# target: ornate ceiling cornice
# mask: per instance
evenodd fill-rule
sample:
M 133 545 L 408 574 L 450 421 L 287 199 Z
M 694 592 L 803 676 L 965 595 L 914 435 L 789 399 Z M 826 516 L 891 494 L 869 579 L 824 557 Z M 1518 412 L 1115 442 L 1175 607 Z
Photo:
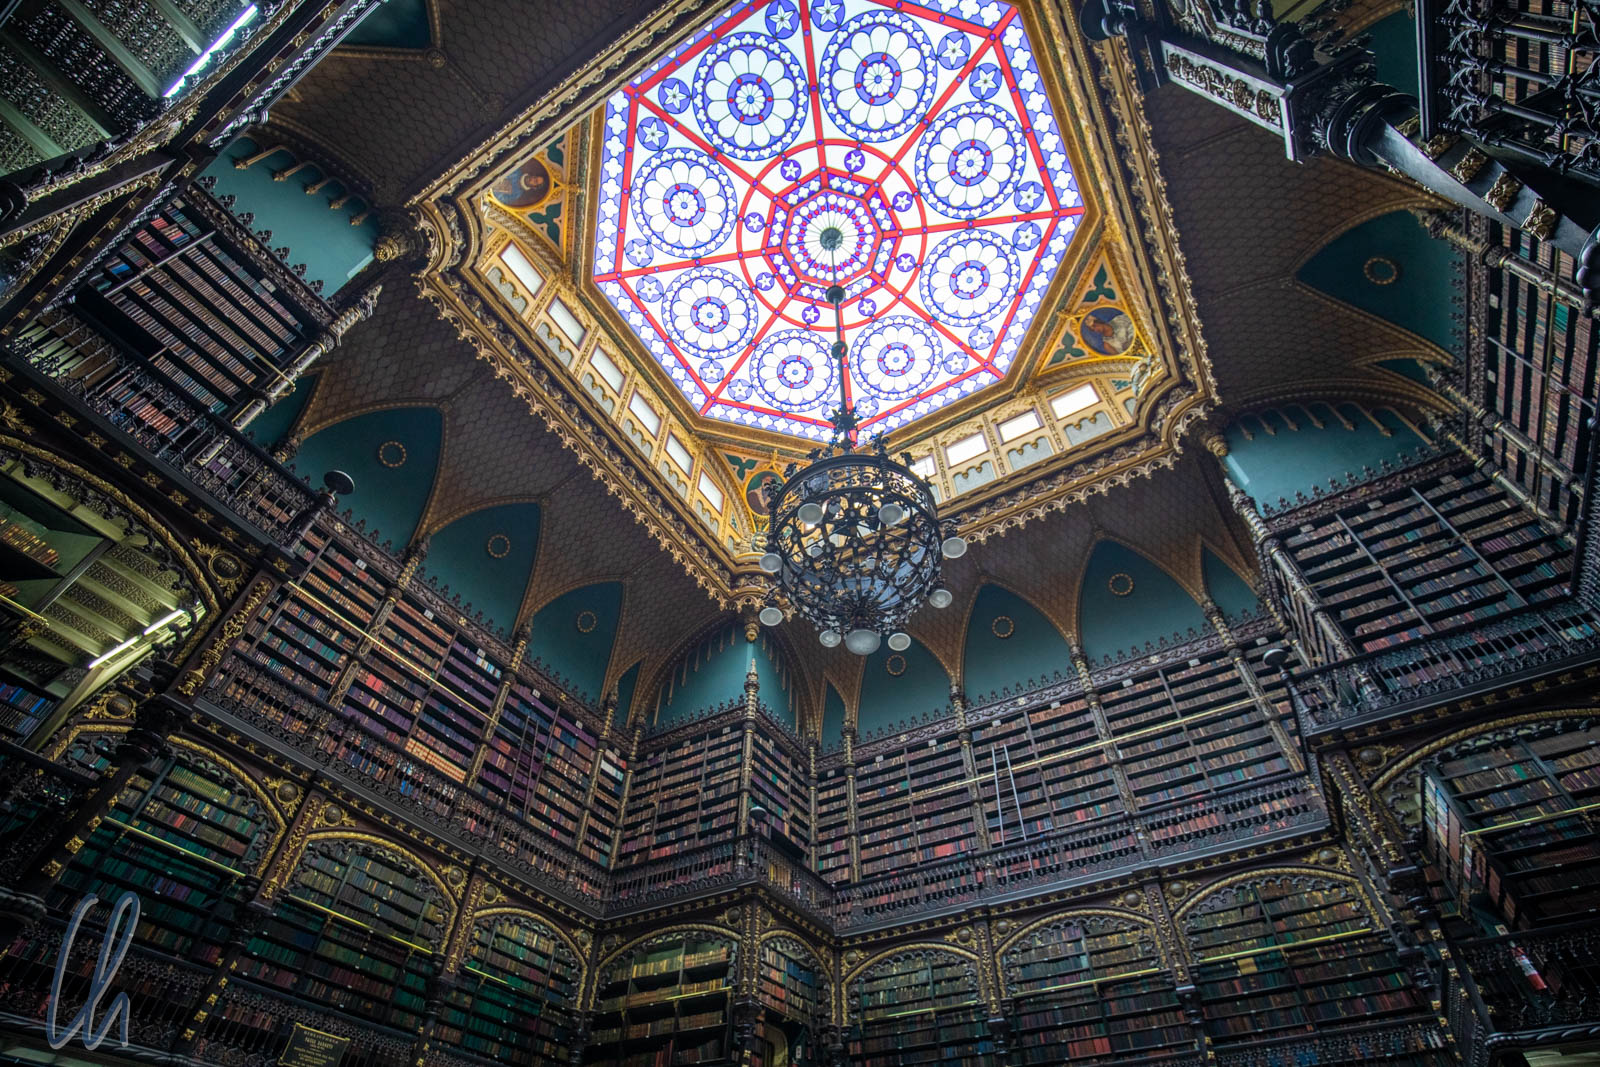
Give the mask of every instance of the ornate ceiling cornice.
M 981 541 L 1175 463 L 1182 434 L 1216 407 L 1215 385 L 1191 286 L 1131 65 L 1120 43 L 1092 56 L 1069 15 L 1050 3 L 1023 8 L 1035 34 L 1058 45 L 1042 68 L 1059 98 L 1077 170 L 1099 217 L 1087 220 L 1071 252 L 1074 268 L 1064 271 L 1018 367 L 1038 373 L 1081 281 L 1096 255 L 1107 256 L 1158 365 L 1132 412 L 1133 424 L 950 500 L 949 508 L 968 536 Z M 663 51 L 721 6 L 705 0 L 681 0 L 647 19 L 410 201 L 427 241 L 427 263 L 417 275 L 419 291 L 644 528 L 722 606 L 757 603 L 766 586 L 697 520 L 690 506 L 641 457 L 526 323 L 499 310 L 500 300 L 475 268 L 488 239 L 478 205 L 491 182 L 530 150 L 586 120 L 639 65 Z M 563 266 L 580 302 L 618 348 L 629 338 L 587 279 L 578 253 Z M 583 249 L 595 205 L 581 192 L 568 206 L 569 244 Z M 954 423 L 941 418 L 936 426 L 914 425 L 891 438 L 896 450 Z M 757 432 L 745 447 L 798 453 L 802 446 L 785 438 L 778 445 Z M 726 427 L 706 425 L 704 437 L 714 446 L 726 435 Z M 1027 379 L 1014 373 L 1005 396 L 1016 396 Z M 680 413 L 681 420 L 698 433 L 704 420 Z

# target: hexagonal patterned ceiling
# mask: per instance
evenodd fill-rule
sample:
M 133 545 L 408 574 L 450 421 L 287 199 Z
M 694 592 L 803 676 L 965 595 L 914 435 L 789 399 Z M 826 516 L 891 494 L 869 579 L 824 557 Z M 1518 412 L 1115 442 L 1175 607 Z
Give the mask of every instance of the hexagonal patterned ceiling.
M 868 433 L 893 430 L 1005 377 L 1085 209 L 1019 10 L 998 0 L 774 0 L 740 3 L 641 74 L 607 103 L 593 272 L 599 288 L 695 408 L 716 419 L 816 439 L 826 437 L 841 385 L 830 351 L 835 313 L 823 294 L 835 283 L 844 289 L 843 324 L 851 354 L 844 384 Z

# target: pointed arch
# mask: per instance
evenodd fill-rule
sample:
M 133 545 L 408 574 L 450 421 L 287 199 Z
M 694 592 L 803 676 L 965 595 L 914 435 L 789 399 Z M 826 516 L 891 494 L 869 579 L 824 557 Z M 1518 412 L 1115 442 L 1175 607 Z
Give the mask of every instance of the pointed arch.
M 548 602 L 531 619 L 527 658 L 564 681 L 574 694 L 591 703 L 600 700 L 609 668 L 622 611 L 623 585 L 618 580 L 585 585 L 569 591 Z
M 1104 537 L 1097 542 L 1085 560 L 1078 610 L 1078 630 L 1085 655 L 1092 661 L 1120 655 L 1189 631 L 1203 632 L 1210 626 L 1196 599 L 1168 571 L 1138 551 L 1116 540 Z
M 312 847 L 320 843 L 342 843 L 355 847 L 363 846 L 387 852 L 401 859 L 436 889 L 445 914 L 440 941 L 434 948 L 443 951 L 449 931 L 453 925 L 460 906 L 456 896 L 437 871 L 437 863 L 427 861 L 405 846 L 383 837 L 340 829 L 333 829 L 309 833 L 295 858 L 290 871 L 298 871 Z
M 1016 687 L 1031 679 L 1049 679 L 1055 671 L 1068 676 L 1074 671 L 1068 637 L 1029 599 L 992 580 L 984 582 L 970 603 L 963 630 L 962 683 L 970 703 L 984 702 L 988 693 L 998 693 L 1003 687 Z
M 920 718 L 929 714 L 942 714 L 949 704 L 950 675 L 936 656 L 915 637 L 905 652 L 895 653 L 885 643 L 863 661 L 857 711 L 857 731 L 862 734 L 892 728 L 904 721 Z
M 755 641 L 746 641 L 743 624 L 736 617 L 727 619 L 677 655 L 657 691 L 651 722 L 655 725 L 665 725 L 717 705 L 741 698 L 750 664 L 755 664 L 759 689 L 757 698 L 781 721 L 799 734 L 798 675 L 793 666 L 791 654 L 765 627 L 758 630 Z
M 522 502 L 482 508 L 457 518 L 430 535 L 428 551 L 421 566 L 422 573 L 475 610 L 487 624 L 505 634 L 512 631 L 532 571 L 539 541 L 541 510 L 536 503 Z
M 1260 610 L 1261 602 L 1255 590 L 1247 580 L 1237 572 L 1207 545 L 1202 544 L 1202 572 L 1208 596 L 1226 618 L 1249 612 L 1253 613 Z
M 325 471 L 339 469 L 353 476 L 357 491 L 340 501 L 377 541 L 388 541 L 398 553 L 413 537 L 435 487 L 443 445 L 444 419 L 437 407 L 420 405 L 381 409 L 345 419 L 318 429 L 304 441 L 293 461 L 293 467 L 312 485 L 320 485 Z
M 1417 339 L 1417 348 L 1436 358 L 1456 348 L 1459 339 L 1452 303 L 1454 279 L 1462 273 L 1463 254 L 1448 242 L 1431 236 L 1411 210 L 1396 210 L 1361 221 L 1325 243 L 1296 267 L 1295 278 L 1302 284 L 1408 332 Z

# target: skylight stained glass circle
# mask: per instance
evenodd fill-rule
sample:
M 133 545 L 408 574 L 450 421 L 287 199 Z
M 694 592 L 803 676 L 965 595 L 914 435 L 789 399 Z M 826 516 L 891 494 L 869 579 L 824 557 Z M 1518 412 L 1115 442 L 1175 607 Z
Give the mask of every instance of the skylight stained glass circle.
M 761 396 L 776 409 L 805 412 L 828 406 L 835 397 L 838 389 L 836 367 L 826 336 L 815 331 L 795 329 L 780 331 L 766 338 L 755 350 L 754 361 L 756 366 L 755 385 Z
M 632 193 L 634 213 L 657 245 L 667 251 L 692 257 L 721 245 L 735 225 L 734 188 L 723 170 L 710 156 L 693 149 L 674 148 L 657 154 L 640 168 Z
M 893 10 L 875 9 L 852 17 L 838 28 L 823 54 L 818 85 L 821 101 L 833 121 L 848 135 L 871 143 L 897 138 L 924 115 L 935 87 L 933 48 L 927 36 L 912 17 Z
M 832 283 L 845 289 L 842 318 L 850 354 L 846 383 L 868 434 L 896 428 L 1004 378 L 1018 353 L 1085 208 L 1019 11 L 1000 0 L 757 0 L 734 5 L 612 95 L 603 120 L 594 253 L 595 283 L 690 403 L 708 417 L 815 439 L 825 438 L 841 384 L 830 351 L 835 315 L 824 294 Z M 838 248 L 824 248 L 821 234 L 831 228 L 843 236 Z
M 781 41 L 765 33 L 735 33 L 720 42 L 698 65 L 692 97 L 694 113 L 707 137 L 721 150 L 741 160 L 759 160 L 788 146 L 806 120 L 809 102 L 805 72 L 797 58 Z

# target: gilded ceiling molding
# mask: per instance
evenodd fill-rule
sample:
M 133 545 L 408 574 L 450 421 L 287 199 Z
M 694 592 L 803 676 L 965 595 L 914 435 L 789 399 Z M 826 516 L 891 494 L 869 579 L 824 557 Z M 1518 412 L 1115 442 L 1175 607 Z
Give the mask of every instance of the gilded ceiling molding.
M 587 116 L 630 76 L 633 69 L 711 17 L 723 6 L 724 0 L 674 0 L 627 31 L 561 85 L 531 104 L 499 131 L 467 153 L 460 163 L 407 201 L 412 207 L 453 197 L 464 202 L 484 191 L 502 169 L 532 146 L 550 140 L 572 124 L 573 115 Z
M 649 484 L 649 476 L 610 440 L 605 427 L 588 417 L 567 385 L 543 367 L 474 289 L 453 273 L 446 277 L 434 276 L 418 281 L 421 294 L 476 352 L 546 426 L 645 529 L 652 539 L 722 606 L 729 605 L 734 576 L 719 545 L 705 541 Z
M 1146 930 L 1154 941 L 1156 937 L 1156 924 L 1149 916 L 1132 911 L 1109 907 L 1069 907 L 1025 924 L 1015 931 L 1004 936 L 995 946 L 996 959 L 1002 967 L 1006 966 L 1003 956 L 1023 939 L 1036 931 L 1066 920 L 1083 917 L 1101 917 L 1129 923 Z
M 1044 62 L 1041 71 L 1067 105 L 1061 114 L 1090 207 L 1071 254 L 1079 275 L 1103 246 L 1119 276 L 1139 295 L 1127 303 L 1164 363 L 1134 412 L 1135 425 L 1036 465 L 1026 472 L 952 499 L 947 506 L 969 540 L 983 541 L 1175 464 L 1181 437 L 1216 408 L 1215 384 L 1178 238 L 1125 47 L 1118 42 L 1095 58 L 1052 4 L 1023 7 L 1039 38 L 1064 45 L 1066 71 Z M 767 588 L 751 564 L 736 563 L 726 546 L 706 536 L 689 503 L 659 486 L 660 478 L 634 455 L 618 428 L 589 409 L 594 403 L 522 322 L 499 312 L 496 294 L 474 268 L 485 241 L 479 202 L 491 181 L 516 158 L 577 122 L 585 123 L 635 67 L 675 42 L 721 4 L 705 0 L 682 0 L 633 29 L 567 82 L 467 156 L 459 165 L 410 201 L 426 243 L 428 261 L 417 277 L 420 292 L 547 426 L 680 566 L 723 608 L 756 606 Z M 617 344 L 615 312 L 581 283 L 576 296 Z M 1018 366 L 1031 369 L 1042 362 L 1051 333 L 1041 323 Z M 586 254 L 570 256 L 564 269 L 582 283 Z M 592 211 L 584 210 L 576 241 L 589 237 Z M 1057 279 L 1050 302 L 1058 301 L 1072 271 Z M 578 180 L 568 207 L 587 199 Z M 579 214 L 569 209 L 566 226 L 579 226 Z M 714 425 L 703 434 L 708 441 L 721 441 Z
M 1455 358 L 1439 345 L 1389 320 L 1341 300 L 1295 279 L 1291 283 L 1292 287 L 1339 313 L 1356 317 L 1376 329 L 1392 333 L 1408 342 L 1407 347 L 1396 351 L 1380 351 L 1360 354 L 1351 360 L 1354 366 L 1368 366 L 1389 359 L 1415 358 L 1429 363 L 1452 365 Z

